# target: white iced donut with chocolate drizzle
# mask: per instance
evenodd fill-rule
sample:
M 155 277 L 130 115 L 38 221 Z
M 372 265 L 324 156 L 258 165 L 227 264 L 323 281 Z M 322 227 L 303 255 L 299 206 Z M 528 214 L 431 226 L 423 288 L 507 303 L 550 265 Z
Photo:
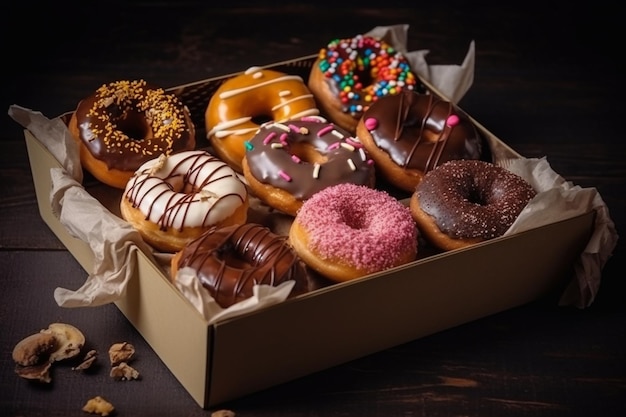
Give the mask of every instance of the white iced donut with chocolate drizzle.
M 167 157 L 163 156 L 149 161 L 141 166 L 127 184 L 120 205 L 122 217 L 138 230 L 146 242 L 158 250 L 166 252 L 174 252 L 179 250 L 189 241 L 196 238 L 213 226 L 223 226 L 245 223 L 247 219 L 248 201 L 248 193 L 245 185 L 239 178 L 236 172 L 225 163 L 216 157 L 203 150 L 181 152 Z
M 315 100 L 301 77 L 259 67 L 251 67 L 245 72 L 225 81 L 212 96 L 205 112 L 205 122 L 207 135 L 216 155 L 238 172 L 242 172 L 242 161 L 245 154 L 245 142 L 254 135 L 262 123 L 268 121 L 281 122 L 306 116 L 319 115 Z

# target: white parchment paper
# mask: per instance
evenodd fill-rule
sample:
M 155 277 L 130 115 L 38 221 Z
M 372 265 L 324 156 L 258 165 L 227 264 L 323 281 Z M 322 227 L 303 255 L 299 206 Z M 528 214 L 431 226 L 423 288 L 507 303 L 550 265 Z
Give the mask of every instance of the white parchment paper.
M 49 119 L 40 112 L 16 105 L 9 107 L 9 115 L 32 133 L 50 151 L 63 167 L 50 172 L 53 185 L 50 195 L 50 203 L 55 214 L 72 235 L 88 243 L 95 254 L 95 264 L 83 286 L 75 290 L 56 288 L 54 295 L 56 302 L 63 307 L 97 306 L 117 301 L 123 296 L 135 265 L 134 251 L 140 250 L 152 257 L 167 272 L 170 255 L 156 253 L 143 242 L 138 232 L 127 223 L 112 213 L 82 187 L 82 173 L 76 144 L 60 117 Z M 582 189 L 568 183 L 550 169 L 546 159 L 533 160 L 523 158 L 518 161 L 499 161 L 530 181 L 540 192 L 508 233 L 517 232 L 593 210 L 598 212 L 594 234 L 577 264 L 576 275 L 562 299 L 563 304 L 585 307 L 592 303 L 600 283 L 601 270 L 616 244 L 617 236 L 607 208 L 595 189 Z M 369 34 L 385 39 L 399 50 L 405 52 L 416 72 L 454 102 L 458 102 L 472 85 L 474 71 L 474 45 L 472 41 L 462 65 L 447 65 L 429 66 L 426 61 L 427 50 L 406 51 L 408 24 L 387 27 L 375 27 Z M 293 285 L 288 283 L 278 287 L 258 286 L 250 299 L 225 309 L 219 307 L 190 271 L 183 269 L 179 274 L 176 286 L 190 301 L 208 322 L 212 322 L 286 300 Z

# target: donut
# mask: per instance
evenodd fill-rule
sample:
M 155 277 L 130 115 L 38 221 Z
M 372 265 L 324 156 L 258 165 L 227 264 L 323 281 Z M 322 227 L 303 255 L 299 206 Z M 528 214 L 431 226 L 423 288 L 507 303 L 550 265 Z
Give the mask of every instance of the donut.
M 224 226 L 244 223 L 247 219 L 249 200 L 247 188 L 232 168 L 216 157 L 203 150 L 179 152 L 168 157 L 163 156 L 144 163 L 126 185 L 120 204 L 121 216 L 138 230 L 145 241 L 155 248 L 164 252 L 174 252 L 179 250 L 189 241 L 197 237 L 213 226 Z
M 522 178 L 504 168 L 488 162 L 477 160 L 455 160 L 446 162 L 426 174 L 411 197 L 409 207 L 420 232 L 426 240 L 439 249 L 446 251 L 465 247 L 501 236 L 506 232 L 536 193 L 530 184 Z
M 175 283 L 178 271 L 184 268 L 191 268 L 203 286 L 221 307 L 226 308 L 253 295 L 253 286 L 262 284 L 276 286 L 291 280 L 296 281 L 288 297 L 304 294 L 310 290 L 308 269 L 288 243 L 287 237 L 275 234 L 267 227 L 254 223 L 221 227 L 214 227 L 188 243 L 171 258 L 171 278 Z
M 485 153 L 482 136 L 470 119 L 451 102 L 438 98 L 431 94 L 420 94 L 413 91 L 404 91 L 396 95 L 383 97 L 374 103 L 364 113 L 357 126 L 356 135 L 376 163 L 378 175 L 394 186 L 411 194 L 426 172 L 447 161 L 458 159 L 481 159 Z
M 211 98 L 205 112 L 205 121 L 208 139 L 212 146 L 214 153 L 238 172 L 242 172 L 242 161 L 245 154 L 244 142 L 254 135 L 262 123 L 269 121 L 283 122 L 305 116 L 319 115 L 319 111 L 314 98 L 301 77 L 254 66 L 244 72 L 225 81 L 217 90 Z
M 373 162 L 366 153 L 361 143 L 344 130 L 327 121 L 320 116 L 311 116 L 285 123 L 268 123 L 262 126 L 254 137 L 246 145 L 247 150 L 243 162 L 243 172 L 251 192 L 267 205 L 290 215 L 294 216 L 305 200 L 326 187 L 340 183 L 351 183 L 375 187 L 375 171 Z
M 401 91 L 414 89 L 417 84 L 417 78 L 411 70 L 406 57 L 386 42 L 366 35 L 358 35 L 352 38 L 332 40 L 328 45 L 320 50 L 309 74 L 308 87 L 313 93 L 323 115 L 336 124 L 354 134 L 356 126 L 364 111 L 381 97 L 397 94 Z
M 144 80 L 121 80 L 102 85 L 90 96 L 80 101 L 68 124 L 69 130 L 79 146 L 81 165 L 98 180 L 115 188 L 124 189 L 129 179 L 142 164 L 162 154 L 168 156 L 174 153 L 195 148 L 195 128 L 188 110 L 175 94 L 168 94 L 162 89 L 148 83 Z
M 303 203 L 289 230 L 289 239 L 294 249 L 309 267 L 332 281 L 341 282 L 347 281 L 404 264 L 416 260 L 418 231 L 408 208 L 384 191 L 360 185 L 346 183 L 329 187 L 317 193 Z

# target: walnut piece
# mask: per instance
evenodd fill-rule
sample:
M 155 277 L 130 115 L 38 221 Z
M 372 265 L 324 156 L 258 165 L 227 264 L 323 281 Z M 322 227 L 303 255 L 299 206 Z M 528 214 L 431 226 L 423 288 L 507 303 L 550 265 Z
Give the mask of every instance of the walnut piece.
M 110 376 L 116 380 L 135 380 L 139 378 L 139 373 L 137 370 L 130 366 L 125 362 L 122 362 L 117 365 L 111 368 Z
M 109 356 L 112 367 L 124 362 L 129 362 L 135 353 L 135 349 L 133 345 L 124 341 L 119 343 L 115 343 L 110 347 L 109 352 Z
M 82 410 L 88 413 L 94 414 L 98 414 L 104 417 L 110 415 L 114 410 L 114 406 L 110 403 L 100 396 L 96 396 L 96 397 L 89 399 L 85 405 L 83 406 Z

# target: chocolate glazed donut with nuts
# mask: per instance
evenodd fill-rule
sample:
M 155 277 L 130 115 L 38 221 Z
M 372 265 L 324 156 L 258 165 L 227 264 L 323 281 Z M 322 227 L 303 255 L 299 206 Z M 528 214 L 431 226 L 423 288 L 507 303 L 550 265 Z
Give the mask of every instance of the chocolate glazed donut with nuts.
M 477 160 L 485 157 L 486 151 L 482 137 L 471 120 L 452 103 L 436 97 L 431 94 L 422 94 L 412 91 L 404 91 L 397 95 L 382 97 L 370 106 L 359 122 L 356 133 L 377 166 L 377 172 L 390 183 L 405 191 L 412 193 L 424 174 L 445 162 L 450 160 L 467 159 Z

